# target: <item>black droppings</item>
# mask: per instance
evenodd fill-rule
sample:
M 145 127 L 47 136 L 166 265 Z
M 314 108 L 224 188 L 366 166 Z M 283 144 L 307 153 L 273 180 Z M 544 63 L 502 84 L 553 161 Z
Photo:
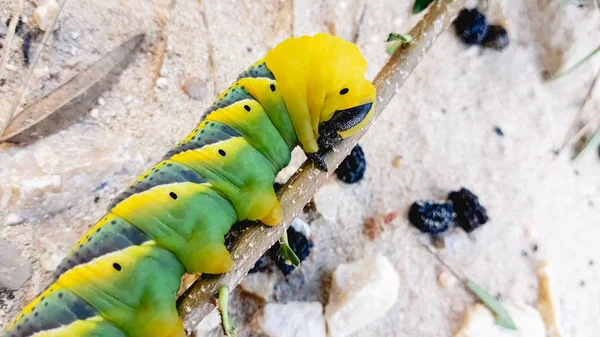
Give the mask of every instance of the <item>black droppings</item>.
M 172 192 L 170 192 L 169 195 L 173 200 L 176 200 L 178 197 L 176 193 Z
M 251 109 L 249 105 L 244 105 L 244 109 L 249 112 L 251 111 Z
M 112 263 L 114 264 L 112 265 L 115 270 L 120 271 L 121 271 L 122 268 L 120 264 L 116 263 Z
M 478 197 L 466 188 L 462 187 L 459 191 L 452 192 L 448 195 L 448 199 L 453 203 L 456 214 L 456 218 L 457 224 L 467 232 L 469 233 L 484 224 L 489 220 L 486 209 L 479 203 Z
M 488 33 L 488 27 L 485 16 L 474 8 L 472 9 L 463 8 L 453 23 L 456 33 L 464 44 L 469 45 L 482 44 Z
M 270 84 L 270 90 L 273 92 L 277 91 L 276 90 L 276 88 L 274 84 Z
M 501 26 L 497 25 L 490 25 L 486 36 L 482 43 L 483 46 L 489 48 L 498 50 L 502 50 L 506 48 L 509 44 L 509 39 L 508 34 L 506 29 Z
M 100 199 L 100 197 L 98 196 L 96 196 L 93 201 L 95 202 L 93 203 L 98 203 Z
M 494 128 L 494 132 L 499 136 L 503 137 L 504 136 L 504 132 L 503 131 L 500 127 L 496 126 Z
M 352 184 L 360 181 L 363 177 L 366 170 L 366 159 L 363 151 L 361 147 L 357 144 L 352 150 L 350 154 L 347 156 L 336 170 L 335 172 L 338 178 L 339 179 L 348 184 Z
M 225 157 L 226 156 L 226 152 L 224 150 L 220 149 L 219 148 L 218 152 L 221 156 Z
M 349 89 L 348 88 L 344 88 L 340 91 L 340 95 L 344 95 L 348 93 L 349 91 Z
M 414 226 L 423 232 L 434 234 L 445 232 L 453 223 L 454 219 L 454 209 L 452 204 L 448 203 L 437 203 L 433 201 L 417 201 L 412 204 L 409 211 L 408 217 L 411 223 Z

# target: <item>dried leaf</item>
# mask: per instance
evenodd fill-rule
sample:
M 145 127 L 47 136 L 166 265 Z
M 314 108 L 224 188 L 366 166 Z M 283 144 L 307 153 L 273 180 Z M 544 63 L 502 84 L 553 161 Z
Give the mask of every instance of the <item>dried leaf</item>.
M 110 52 L 90 67 L 67 82 L 54 91 L 28 107 L 12 120 L 0 138 L 0 142 L 6 142 L 22 144 L 27 144 L 44 137 L 60 131 L 74 122 L 89 110 L 97 102 L 98 98 L 116 82 L 120 74 L 132 60 L 144 37 L 144 33 L 133 38 Z
M 467 280 L 467 286 L 471 292 L 472 292 L 491 310 L 495 313 L 496 317 L 495 323 L 500 326 L 509 329 L 513 330 L 517 330 L 516 326 L 514 322 L 508 313 L 500 303 L 492 296 L 486 291 L 478 285 L 471 280 Z

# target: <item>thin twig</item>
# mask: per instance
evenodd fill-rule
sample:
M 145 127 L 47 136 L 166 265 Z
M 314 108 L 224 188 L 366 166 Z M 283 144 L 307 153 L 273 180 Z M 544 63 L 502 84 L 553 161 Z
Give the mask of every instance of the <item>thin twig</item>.
M 62 0 L 61 4 L 51 25 L 44 35 L 40 45 L 37 50 L 29 71 L 27 75 L 26 79 L 12 105 L 9 110 L 8 117 L 3 125 L 0 126 L 0 136 L 4 133 L 6 127 L 14 117 L 16 117 L 19 113 L 15 113 L 22 98 L 27 89 L 28 86 L 36 65 L 42 53 L 48 39 L 50 35 L 53 31 L 62 10 L 67 1 L 68 0 Z
M 0 79 L 2 79 L 3 73 L 9 58 L 12 43 L 15 33 L 17 24 L 18 24 L 24 5 L 24 0 L 20 0 L 17 5 L 14 11 L 8 28 L 8 32 L 2 57 L 0 60 Z M 0 131 L 0 136 L 2 133 Z
M 600 117 L 600 112 L 596 112 L 596 115 L 586 122 L 582 128 L 576 133 L 569 137 L 568 135 L 573 129 L 579 117 L 587 104 L 590 100 L 594 91 L 596 85 L 600 76 L 600 68 L 596 75 L 589 88 L 585 98 L 580 107 L 570 127 L 569 127 L 567 135 L 565 139 L 558 149 L 554 151 L 557 156 L 564 148 L 575 140 L 581 137 L 598 117 Z
M 357 20 L 355 24 L 352 40 L 351 41 L 356 44 L 358 40 L 360 35 L 360 29 L 364 21 L 367 5 L 365 1 L 362 6 L 361 13 Z
M 209 313 L 214 309 L 214 296 L 222 285 L 233 289 L 238 285 L 255 263 L 282 235 L 305 205 L 327 179 L 330 174 L 317 170 L 311 162 L 306 161 L 301 167 L 278 192 L 278 198 L 282 204 L 284 219 L 280 224 L 272 227 L 258 225 L 252 226 L 242 233 L 230 251 L 234 265 L 230 272 L 197 281 L 180 299 L 178 309 L 188 333 Z M 373 81 L 378 94 L 375 111 L 374 120 L 379 116 L 434 43 L 439 35 L 447 28 L 463 6 L 465 0 L 438 0 L 431 5 L 429 11 L 409 33 L 415 39 L 411 44 L 398 48 Z M 372 123 L 352 137 L 344 140 L 334 150 L 325 153 L 325 161 L 332 172 L 350 152 Z

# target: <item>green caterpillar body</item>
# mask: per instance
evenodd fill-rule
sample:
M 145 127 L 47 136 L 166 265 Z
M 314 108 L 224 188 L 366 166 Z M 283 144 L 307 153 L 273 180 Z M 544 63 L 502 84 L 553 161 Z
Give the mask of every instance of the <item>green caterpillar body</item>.
M 24 308 L 1 336 L 6 337 L 75 336 L 184 337 L 185 333 L 174 303 L 184 273 L 224 273 L 232 268 L 231 258 L 224 244 L 224 237 L 235 223 L 242 220 L 258 220 L 267 225 L 275 225 L 282 220 L 282 211 L 273 187 L 276 174 L 289 163 L 292 149 L 299 144 L 308 156 L 318 161 L 322 150 L 362 128 L 371 118 L 375 102 L 375 89 L 364 77 L 366 65 L 357 47 L 339 38 L 317 33 L 314 37 L 289 38 L 267 53 L 265 57 L 245 70 L 205 113 L 197 127 L 164 156 L 163 160 L 139 177 L 110 204 L 109 211 L 73 248 L 54 273 L 55 282 Z

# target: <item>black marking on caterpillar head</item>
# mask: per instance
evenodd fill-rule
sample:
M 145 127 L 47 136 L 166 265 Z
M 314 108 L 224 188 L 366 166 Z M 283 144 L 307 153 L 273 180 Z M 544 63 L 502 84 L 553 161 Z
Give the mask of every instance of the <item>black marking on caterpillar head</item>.
M 357 125 L 365 119 L 372 107 L 373 103 L 369 103 L 343 110 L 339 110 L 334 113 L 330 120 L 324 122 L 319 125 L 319 137 L 317 141 L 319 148 L 324 149 L 330 148 L 341 140 L 341 137 L 338 132 L 349 130 Z M 340 94 L 345 90 L 343 88 Z

